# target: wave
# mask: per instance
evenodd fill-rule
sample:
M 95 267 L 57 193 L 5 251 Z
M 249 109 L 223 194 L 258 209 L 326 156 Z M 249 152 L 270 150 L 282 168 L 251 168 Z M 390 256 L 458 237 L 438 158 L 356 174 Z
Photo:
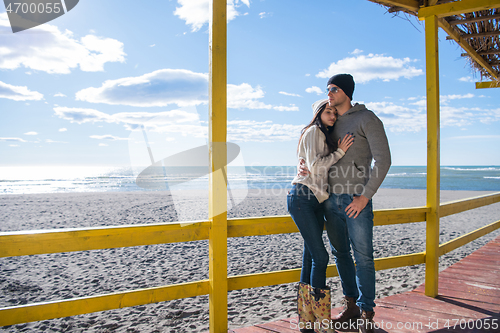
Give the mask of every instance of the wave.
M 419 176 L 423 175 L 426 176 L 427 174 L 426 172 L 418 173 L 406 173 L 402 172 L 404 173 L 395 173 L 387 174 L 387 177 L 408 177 Z
M 468 168 L 450 167 L 443 167 L 441 168 L 446 170 L 465 171 L 500 171 L 500 168 L 496 167 L 490 167 Z
M 482 178 L 489 179 L 500 179 L 500 177 L 484 177 Z

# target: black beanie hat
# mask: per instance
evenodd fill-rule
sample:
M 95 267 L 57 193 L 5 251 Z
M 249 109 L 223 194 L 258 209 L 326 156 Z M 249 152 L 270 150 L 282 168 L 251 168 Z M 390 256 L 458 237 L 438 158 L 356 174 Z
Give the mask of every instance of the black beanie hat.
M 331 77 L 328 82 L 327 85 L 333 84 L 337 86 L 342 89 L 347 96 L 352 100 L 352 96 L 354 91 L 355 85 L 352 75 L 348 74 L 338 74 Z

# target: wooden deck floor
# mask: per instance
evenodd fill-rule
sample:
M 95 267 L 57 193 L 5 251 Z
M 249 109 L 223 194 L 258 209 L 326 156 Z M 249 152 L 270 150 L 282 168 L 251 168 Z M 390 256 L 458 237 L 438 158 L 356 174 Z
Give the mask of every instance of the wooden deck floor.
M 376 314 L 374 319 L 378 327 L 375 332 L 412 332 L 500 332 L 500 236 L 465 258 L 441 272 L 439 276 L 439 296 L 435 298 L 424 296 L 424 284 L 412 291 L 390 296 L 377 300 Z M 300 332 L 296 327 L 297 317 L 260 324 L 254 326 L 229 330 L 230 333 Z M 352 330 L 339 330 L 335 332 L 352 332 Z M 338 313 L 339 308 L 331 310 L 334 314 Z

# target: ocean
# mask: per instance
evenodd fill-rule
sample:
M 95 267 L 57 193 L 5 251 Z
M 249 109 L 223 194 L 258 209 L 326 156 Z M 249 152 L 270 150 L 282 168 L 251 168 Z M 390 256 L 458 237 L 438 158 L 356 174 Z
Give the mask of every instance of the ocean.
M 0 195 L 5 194 L 62 193 L 77 192 L 150 191 L 166 190 L 174 188 L 178 190 L 208 190 L 208 173 L 204 168 L 196 167 L 180 167 L 158 168 L 153 171 L 149 168 L 113 167 L 79 167 L 75 166 L 41 167 L 0 167 Z M 259 166 L 233 167 L 229 166 L 227 176 L 230 189 L 266 189 L 281 190 L 290 188 L 292 180 L 296 172 L 296 166 Z M 500 166 L 441 166 L 441 190 L 449 190 L 500 191 Z M 426 189 L 426 166 L 392 166 L 381 187 L 386 188 L 413 189 Z

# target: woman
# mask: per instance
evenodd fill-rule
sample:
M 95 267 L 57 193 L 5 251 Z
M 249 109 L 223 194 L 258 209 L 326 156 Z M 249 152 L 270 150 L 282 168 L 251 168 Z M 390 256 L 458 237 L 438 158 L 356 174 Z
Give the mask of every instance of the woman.
M 312 106 L 314 116 L 311 121 L 302 131 L 297 150 L 299 160 L 303 159 L 310 173 L 306 176 L 296 176 L 292 182 L 293 186 L 287 197 L 288 210 L 304 239 L 303 260 L 298 295 L 299 328 L 301 332 L 314 332 L 314 326 L 322 332 L 331 330 L 321 330 L 323 323 L 330 322 L 330 314 L 331 308 L 330 291 L 326 284 L 326 272 L 329 256 L 322 239 L 324 224 L 324 216 L 322 208 L 322 202 L 328 199 L 328 169 L 342 157 L 353 142 L 353 137 L 348 134 L 336 143 L 329 134 L 332 130 L 337 117 L 336 109 L 328 105 L 328 99 L 315 102 Z

